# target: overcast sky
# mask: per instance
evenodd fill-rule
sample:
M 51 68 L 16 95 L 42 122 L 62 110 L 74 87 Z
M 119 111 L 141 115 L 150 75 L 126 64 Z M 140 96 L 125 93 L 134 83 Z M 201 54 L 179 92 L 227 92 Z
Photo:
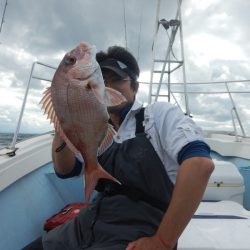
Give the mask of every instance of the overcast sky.
M 151 62 L 151 49 L 153 40 L 155 24 L 157 0 L 36 0 L 9 0 L 8 3 L 0 36 L 0 132 L 14 132 L 33 61 L 42 62 L 56 67 L 65 53 L 83 41 L 93 44 L 100 50 L 106 50 L 108 46 L 113 45 L 127 46 L 138 60 L 141 68 L 141 81 L 149 81 Z M 198 82 L 240 80 L 250 79 L 250 31 L 249 27 L 250 19 L 249 14 L 250 0 L 183 0 L 182 7 L 182 13 L 186 74 L 187 82 Z M 205 129 L 214 128 L 224 130 L 232 130 L 232 124 L 230 112 L 232 105 L 227 94 L 207 95 L 197 95 L 189 94 L 190 109 L 195 121 Z M 32 79 L 21 131 L 33 133 L 44 132 L 52 128 L 40 110 L 39 102 L 43 91 L 50 83 Z M 246 131 L 250 134 L 249 129 L 250 125 L 249 94 L 234 94 L 233 98 Z M 175 18 L 177 7 L 176 0 L 161 0 L 161 9 L 159 19 L 164 18 L 168 20 Z M 51 79 L 54 71 L 36 65 L 35 75 Z M 157 46 L 167 49 L 167 32 L 160 27 Z M 237 91 L 250 90 L 250 82 L 238 84 L 229 84 L 229 88 Z M 138 99 L 143 102 L 147 102 L 148 88 L 141 84 Z M 218 90 L 225 90 L 225 84 L 205 85 L 201 89 Z M 180 59 L 179 37 L 177 35 L 173 53 L 177 59 Z M 182 74 L 180 70 L 172 77 L 173 81 L 182 82 Z M 0 0 L 0 18 L 2 18 L 5 0 Z M 190 85 L 189 90 L 200 90 L 202 86 Z M 183 97 L 177 94 L 176 96 L 184 110 Z M 173 91 L 181 88 L 173 87 Z M 161 55 L 165 53 L 163 49 Z

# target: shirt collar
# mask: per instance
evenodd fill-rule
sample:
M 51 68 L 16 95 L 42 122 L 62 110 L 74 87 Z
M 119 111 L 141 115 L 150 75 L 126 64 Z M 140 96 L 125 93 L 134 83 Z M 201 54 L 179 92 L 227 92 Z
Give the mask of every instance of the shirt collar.
M 142 108 L 143 106 L 143 104 L 138 102 L 135 100 L 131 109 L 129 110 L 132 111 L 136 111 Z
M 123 108 L 120 112 L 120 125 L 124 120 L 125 118 L 128 113 L 136 111 L 140 109 L 143 105 L 140 103 L 136 101 L 135 100 L 133 104 L 130 104 Z

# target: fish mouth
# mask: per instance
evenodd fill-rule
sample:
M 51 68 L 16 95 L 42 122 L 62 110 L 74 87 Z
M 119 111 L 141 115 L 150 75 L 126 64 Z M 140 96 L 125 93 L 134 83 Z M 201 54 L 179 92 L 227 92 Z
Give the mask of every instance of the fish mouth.
M 78 77 L 76 78 L 72 78 L 75 80 L 80 81 L 84 81 L 88 79 L 89 77 L 82 78 Z
M 84 77 L 75 77 L 74 80 L 80 81 L 84 81 L 89 79 L 90 77 L 96 73 L 98 69 L 96 68 L 93 72 L 88 75 Z M 85 68 L 89 68 L 91 67 L 87 67 Z

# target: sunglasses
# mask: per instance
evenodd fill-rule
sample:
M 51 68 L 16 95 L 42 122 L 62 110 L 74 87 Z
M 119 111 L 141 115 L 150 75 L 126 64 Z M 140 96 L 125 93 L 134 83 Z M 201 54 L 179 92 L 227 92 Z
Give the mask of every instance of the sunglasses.
M 127 81 L 131 81 L 131 79 L 127 77 L 126 78 L 122 78 L 114 77 L 116 78 L 104 79 L 104 81 L 105 85 L 110 84 L 120 83 L 123 82 Z

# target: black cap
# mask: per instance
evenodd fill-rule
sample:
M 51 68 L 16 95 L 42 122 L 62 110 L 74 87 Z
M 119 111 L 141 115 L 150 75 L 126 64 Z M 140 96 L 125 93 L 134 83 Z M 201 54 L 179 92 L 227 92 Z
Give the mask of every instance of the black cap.
M 99 63 L 101 69 L 109 69 L 111 70 L 123 78 L 124 78 L 128 75 L 134 80 L 136 80 L 138 76 L 130 69 L 127 65 L 120 61 L 112 58 L 109 58 Z

